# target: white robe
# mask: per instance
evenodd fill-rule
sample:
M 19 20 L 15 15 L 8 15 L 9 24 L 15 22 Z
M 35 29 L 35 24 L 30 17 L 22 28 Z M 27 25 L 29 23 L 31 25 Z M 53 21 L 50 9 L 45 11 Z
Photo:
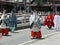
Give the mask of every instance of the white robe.
M 30 26 L 34 21 L 34 24 L 31 30 L 32 31 L 34 31 L 35 32 L 40 30 L 37 25 L 36 27 L 35 27 L 37 20 L 37 19 L 40 17 L 34 14 L 32 15 L 31 15 L 29 19 L 30 23 Z M 35 18 L 36 18 L 36 19 L 35 20 Z
M 54 20 L 54 29 L 57 30 L 59 29 L 59 21 L 60 23 L 59 19 L 59 15 L 55 15 Z
M 1 17 L 1 20 L 3 20 L 7 17 L 4 17 L 7 15 L 3 13 Z
M 58 21 L 59 19 L 58 26 L 58 30 L 60 30 L 60 15 L 59 17 Z
M 30 26 L 34 21 L 35 17 L 35 13 L 31 14 L 33 15 L 30 15 L 29 22 L 30 22 Z

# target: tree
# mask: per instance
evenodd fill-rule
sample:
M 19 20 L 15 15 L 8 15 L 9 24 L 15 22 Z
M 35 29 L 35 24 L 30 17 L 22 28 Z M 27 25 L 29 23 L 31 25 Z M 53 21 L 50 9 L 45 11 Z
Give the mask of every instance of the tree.
M 35 2 L 38 6 L 39 5 L 42 3 L 42 0 L 35 0 Z
M 37 10 L 41 9 L 39 8 L 42 3 L 42 0 L 35 0 L 35 2 L 37 5 Z

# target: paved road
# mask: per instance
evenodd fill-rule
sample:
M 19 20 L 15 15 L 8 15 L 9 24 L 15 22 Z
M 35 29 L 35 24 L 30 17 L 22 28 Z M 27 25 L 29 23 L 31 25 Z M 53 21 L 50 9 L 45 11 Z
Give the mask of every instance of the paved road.
M 43 39 L 45 40 L 37 40 L 32 43 L 32 41 L 28 43 L 23 44 L 26 45 L 59 45 L 60 43 L 60 30 L 59 30 L 55 32 L 54 31 L 54 35 L 49 34 L 52 36 L 48 36 L 50 37 Z
M 0 45 L 17 45 L 31 40 L 30 37 L 30 29 L 28 28 L 26 29 L 15 31 L 15 33 L 9 33 L 9 36 L 3 36 L 0 40 Z M 52 29 L 53 30 L 49 30 L 47 27 L 43 27 L 43 25 L 41 31 L 43 36 L 46 35 L 47 35 L 54 32 L 56 31 Z

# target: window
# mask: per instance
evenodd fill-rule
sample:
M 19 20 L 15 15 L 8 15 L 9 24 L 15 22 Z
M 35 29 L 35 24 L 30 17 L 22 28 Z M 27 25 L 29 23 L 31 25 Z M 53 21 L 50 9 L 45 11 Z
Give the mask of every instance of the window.
M 19 0 L 19 2 L 23 2 L 23 0 Z

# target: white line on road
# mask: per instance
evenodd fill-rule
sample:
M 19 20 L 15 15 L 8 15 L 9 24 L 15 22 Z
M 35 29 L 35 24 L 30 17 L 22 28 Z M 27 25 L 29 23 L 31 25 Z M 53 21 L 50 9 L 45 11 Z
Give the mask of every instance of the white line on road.
M 37 41 L 35 39 L 33 40 L 31 40 L 21 44 L 17 44 L 20 45 L 25 45 L 32 44 L 30 43 Z M 47 35 L 45 35 L 41 38 L 47 38 L 54 35 L 58 33 L 59 32 L 55 32 Z

